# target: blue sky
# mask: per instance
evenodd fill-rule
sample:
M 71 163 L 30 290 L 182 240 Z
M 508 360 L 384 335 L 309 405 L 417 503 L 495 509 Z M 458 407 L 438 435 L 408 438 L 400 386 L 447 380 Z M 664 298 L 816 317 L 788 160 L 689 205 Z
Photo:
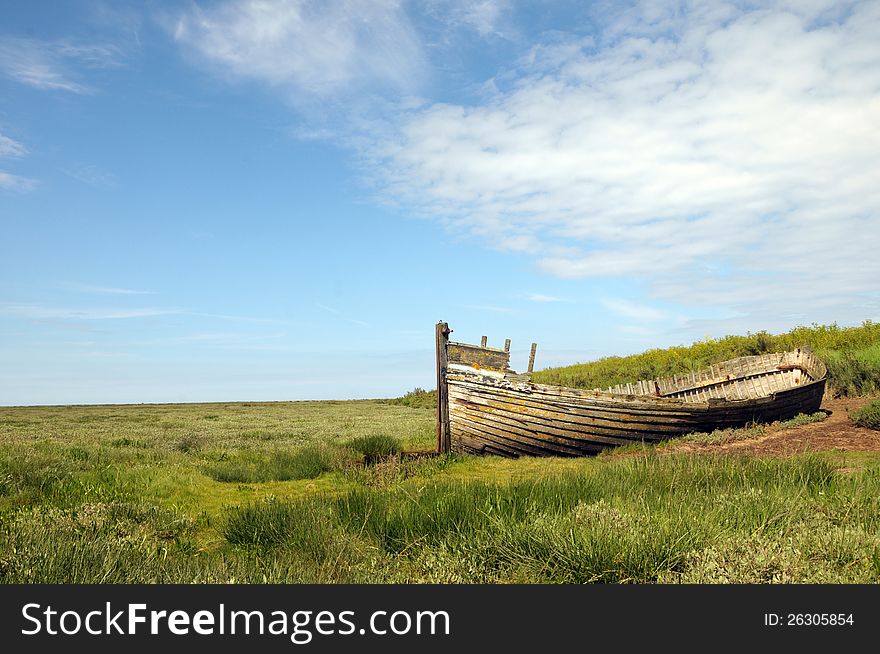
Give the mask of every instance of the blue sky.
M 531 340 L 539 342 L 538 368 L 738 333 L 833 321 L 846 325 L 880 317 L 880 2 L 615 2 L 393 1 L 87 2 L 2 2 L 0 44 L 0 405 L 389 397 L 433 384 L 433 325 L 443 318 L 463 341 L 513 339 L 513 368 L 524 369 Z

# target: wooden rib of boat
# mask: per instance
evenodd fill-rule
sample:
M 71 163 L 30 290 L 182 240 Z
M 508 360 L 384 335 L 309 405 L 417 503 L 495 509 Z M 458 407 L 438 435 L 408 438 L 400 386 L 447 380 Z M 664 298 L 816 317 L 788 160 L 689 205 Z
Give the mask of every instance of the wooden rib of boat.
M 510 456 L 581 456 L 595 454 L 608 448 L 631 443 L 653 443 L 685 434 L 791 418 L 797 414 L 818 412 L 825 388 L 826 367 L 808 348 L 732 359 L 697 372 L 662 379 L 638 381 L 605 389 L 586 390 L 531 382 L 536 345 L 532 344 L 528 373 L 518 374 L 509 369 L 509 339 L 503 349 L 487 347 L 485 336 L 479 346 L 449 341 L 450 328 L 442 321 L 436 327 L 438 400 L 437 439 L 439 452 L 464 452 Z

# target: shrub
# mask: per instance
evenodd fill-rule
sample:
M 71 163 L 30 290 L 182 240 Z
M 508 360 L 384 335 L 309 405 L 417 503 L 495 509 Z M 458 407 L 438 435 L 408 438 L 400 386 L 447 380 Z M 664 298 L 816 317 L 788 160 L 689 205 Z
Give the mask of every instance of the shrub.
M 427 390 L 417 387 L 416 388 L 402 396 L 391 401 L 395 404 L 399 404 L 413 408 L 421 408 L 432 409 L 437 407 L 437 394 L 435 390 Z
M 880 389 L 880 345 L 859 350 L 829 351 L 816 352 L 825 362 L 828 369 L 828 378 L 836 396 L 847 396 L 871 394 Z
M 863 427 L 880 430 L 880 400 L 876 400 L 869 404 L 853 414 L 852 418 L 855 423 Z
M 842 328 L 834 324 L 795 328 L 785 334 L 773 335 L 764 331 L 744 336 L 727 336 L 717 339 L 707 339 L 690 345 L 651 350 L 627 357 L 607 357 L 591 362 L 539 371 L 533 376 L 536 382 L 583 388 L 603 388 L 641 379 L 652 379 L 697 371 L 709 365 L 733 358 L 777 351 L 785 351 L 806 346 L 812 347 L 820 359 L 827 364 L 829 385 L 836 395 L 861 395 L 873 393 L 880 389 L 880 323 L 865 321 L 861 326 Z

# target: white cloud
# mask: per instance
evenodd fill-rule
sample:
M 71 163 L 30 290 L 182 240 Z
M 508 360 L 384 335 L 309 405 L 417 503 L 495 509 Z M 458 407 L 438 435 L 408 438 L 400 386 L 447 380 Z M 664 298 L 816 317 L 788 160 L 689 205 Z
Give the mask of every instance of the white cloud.
M 320 2 L 315 0 L 250 0 L 238 3 L 227 2 L 209 9 L 195 8 L 178 19 L 174 31 L 177 41 L 189 47 L 217 71 L 241 78 L 257 80 L 283 90 L 290 101 L 296 104 L 334 95 L 352 96 L 375 85 L 401 90 L 415 86 L 422 64 L 422 56 L 417 37 L 400 3 L 393 0 L 337 0 Z
M 71 64 L 91 68 L 102 68 L 113 67 L 119 65 L 120 51 L 115 46 L 98 44 L 79 44 L 68 41 L 45 41 L 34 39 L 6 37 L 0 39 L 0 72 L 20 83 L 42 90 L 58 90 L 80 94 L 91 93 L 91 88 L 75 80 L 76 75 Z
M 880 185 L 880 39 L 880 3 L 775 3 L 755 10 L 728 3 L 659 3 L 643 3 L 612 21 L 595 39 L 563 38 L 534 48 L 515 70 L 498 76 L 497 90 L 478 106 L 434 104 L 407 113 L 394 140 L 376 148 L 374 160 L 385 164 L 385 193 L 404 207 L 475 235 L 493 246 L 514 238 L 520 252 L 531 252 L 542 270 L 559 277 L 629 277 L 645 282 L 654 299 L 732 307 L 742 314 L 766 316 L 803 311 L 816 319 L 847 320 L 880 310 L 876 298 L 855 309 L 853 299 L 874 289 L 880 274 Z

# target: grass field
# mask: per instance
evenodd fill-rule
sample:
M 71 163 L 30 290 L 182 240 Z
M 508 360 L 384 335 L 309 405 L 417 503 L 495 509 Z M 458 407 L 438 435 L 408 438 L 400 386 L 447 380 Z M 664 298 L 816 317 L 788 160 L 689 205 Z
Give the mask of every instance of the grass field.
M 880 575 L 880 458 L 870 454 L 830 454 L 777 459 L 662 454 L 662 449 L 588 459 L 506 459 L 466 457 L 403 457 L 393 452 L 397 443 L 412 452 L 433 446 L 433 410 L 380 401 L 334 402 L 27 408 L 0 408 L 0 580 L 7 583 L 281 582 L 877 582 Z
M 398 400 L 319 402 L 0 408 L 0 583 L 466 582 L 541 582 L 877 583 L 880 579 L 880 453 L 833 451 L 787 457 L 681 453 L 671 448 L 631 448 L 585 459 L 510 459 L 426 455 L 434 446 L 433 394 L 417 390 Z M 828 349 L 853 360 L 875 347 L 876 325 L 866 324 L 855 332 L 827 329 Z M 688 436 L 691 443 L 730 443 L 762 435 L 767 426 Z M 668 355 L 656 352 L 620 361 L 627 372 Z M 806 429 L 826 414 L 798 417 L 785 426 Z M 867 392 L 879 379 L 870 375 L 845 393 Z M 875 405 L 854 417 L 875 424 Z M 727 356 L 726 345 L 705 356 Z

